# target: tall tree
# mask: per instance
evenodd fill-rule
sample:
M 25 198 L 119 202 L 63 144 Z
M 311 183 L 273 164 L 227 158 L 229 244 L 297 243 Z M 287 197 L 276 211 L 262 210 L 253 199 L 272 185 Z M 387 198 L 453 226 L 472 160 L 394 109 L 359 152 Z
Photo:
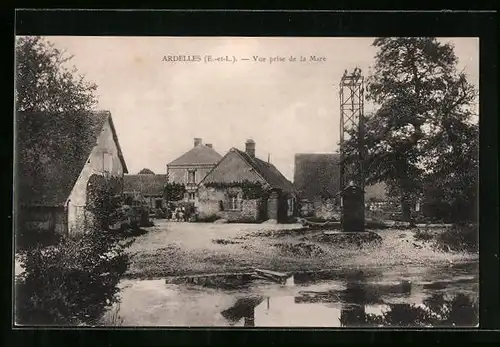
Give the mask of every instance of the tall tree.
M 467 81 L 465 74 L 456 70 L 457 59 L 452 45 L 440 43 L 436 38 L 376 38 L 372 44 L 379 49 L 375 57 L 374 73 L 367 78 L 367 99 L 378 105 L 377 111 L 367 117 L 364 141 L 367 152 L 365 167 L 367 183 L 384 182 L 388 183 L 393 191 L 399 191 L 403 215 L 406 220 L 410 220 L 410 202 L 423 191 L 423 179 L 430 174 L 439 172 L 444 153 L 455 146 L 460 137 L 453 134 L 468 127 L 471 114 L 471 103 L 475 100 L 476 94 L 475 88 Z M 357 140 L 357 134 L 353 131 L 350 138 L 345 144 L 347 153 L 353 153 Z M 346 161 L 352 161 L 356 159 L 353 155 L 348 155 Z
M 67 112 L 89 110 L 97 103 L 94 93 L 97 88 L 96 84 L 87 82 L 83 76 L 77 74 L 77 68 L 70 70 L 65 65 L 73 58 L 43 38 L 36 36 L 24 36 L 16 39 L 15 52 L 16 78 L 16 88 L 15 92 L 16 110 L 21 111 L 36 112 L 40 111 L 49 113 L 56 112 Z

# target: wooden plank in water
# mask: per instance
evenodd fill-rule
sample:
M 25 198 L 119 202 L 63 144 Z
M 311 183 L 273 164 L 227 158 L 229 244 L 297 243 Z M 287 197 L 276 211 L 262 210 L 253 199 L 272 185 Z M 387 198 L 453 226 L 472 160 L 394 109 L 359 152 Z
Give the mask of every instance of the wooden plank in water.
M 285 282 L 287 278 L 291 276 L 290 274 L 273 271 L 261 269 L 255 269 L 256 274 L 276 282 L 281 283 Z
M 286 278 L 290 276 L 289 274 L 285 273 L 268 270 L 262 269 L 257 269 L 256 267 L 255 272 L 262 275 L 267 275 L 279 277 Z

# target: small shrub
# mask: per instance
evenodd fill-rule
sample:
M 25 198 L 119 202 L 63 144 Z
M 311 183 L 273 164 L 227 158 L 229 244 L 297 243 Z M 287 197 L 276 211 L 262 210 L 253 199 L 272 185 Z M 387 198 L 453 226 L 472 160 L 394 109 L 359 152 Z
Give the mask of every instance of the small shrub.
M 57 245 L 46 247 L 40 245 L 27 250 L 24 265 L 25 271 L 16 278 L 16 323 L 26 325 L 77 325 L 81 324 L 94 325 L 99 322 L 106 309 L 118 301 L 118 290 L 117 285 L 128 266 L 128 256 L 124 251 L 132 242 L 122 243 L 112 233 L 99 231 L 95 231 L 63 238 Z
M 414 235 L 414 240 L 425 241 L 434 241 L 438 248 L 445 251 L 455 251 L 478 252 L 478 235 L 477 226 L 473 225 L 456 225 L 449 228 L 447 228 L 442 232 L 435 232 L 425 229 L 416 231 Z
M 116 306 L 115 306 L 104 315 L 101 321 L 102 325 L 107 326 L 120 326 L 124 325 L 124 319 L 120 314 L 120 303 L 117 303 Z
M 418 229 L 414 234 L 414 239 L 420 241 L 429 241 L 435 239 L 436 235 L 432 232 L 426 229 Z
M 478 230 L 476 225 L 455 225 L 454 227 L 448 228 L 442 233 L 439 234 L 437 238 L 438 245 L 445 250 L 461 251 L 476 252 L 478 251 Z

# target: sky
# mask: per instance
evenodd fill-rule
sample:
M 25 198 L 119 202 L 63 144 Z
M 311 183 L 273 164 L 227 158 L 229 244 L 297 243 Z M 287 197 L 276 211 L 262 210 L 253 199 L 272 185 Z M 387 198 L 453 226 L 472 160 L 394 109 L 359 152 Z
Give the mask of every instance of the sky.
M 256 155 L 264 160 L 269 159 L 288 179 L 293 180 L 295 153 L 330 153 L 336 151 L 339 138 L 339 83 L 344 70 L 359 67 L 366 76 L 374 62 L 376 48 L 371 45 L 373 38 L 323 38 L 165 37 L 114 37 L 52 36 L 46 38 L 75 57 L 70 61 L 86 79 L 97 84 L 98 108 L 111 112 L 129 171 L 133 174 L 146 167 L 157 173 L 166 173 L 166 164 L 193 148 L 193 138 L 202 138 L 203 143 L 212 143 L 215 150 L 223 155 L 232 147 L 244 149 L 246 140 L 252 138 L 256 144 Z M 460 70 L 464 69 L 470 82 L 479 86 L 479 40 L 475 38 L 439 38 L 440 41 L 454 44 Z M 201 62 L 168 61 L 168 55 L 200 56 Z M 235 57 L 235 62 L 205 62 L 206 55 Z M 270 61 L 270 57 L 285 57 L 285 62 Z M 254 61 L 253 56 L 266 57 L 265 62 Z M 324 58 L 311 61 L 311 55 Z M 289 61 L 290 56 L 296 57 L 296 62 Z M 300 61 L 301 56 L 306 58 L 305 62 Z

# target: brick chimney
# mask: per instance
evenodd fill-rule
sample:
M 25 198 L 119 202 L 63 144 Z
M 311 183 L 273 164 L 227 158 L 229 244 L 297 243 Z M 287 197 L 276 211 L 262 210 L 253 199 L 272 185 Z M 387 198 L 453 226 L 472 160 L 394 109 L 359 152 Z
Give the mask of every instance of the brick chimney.
M 255 157 L 255 143 L 252 139 L 248 139 L 245 144 L 245 151 L 251 158 Z
M 213 148 L 213 146 L 210 142 L 210 144 L 206 144 L 207 147 L 212 148 Z
M 200 138 L 194 138 L 194 147 L 195 147 L 202 144 L 202 139 Z

